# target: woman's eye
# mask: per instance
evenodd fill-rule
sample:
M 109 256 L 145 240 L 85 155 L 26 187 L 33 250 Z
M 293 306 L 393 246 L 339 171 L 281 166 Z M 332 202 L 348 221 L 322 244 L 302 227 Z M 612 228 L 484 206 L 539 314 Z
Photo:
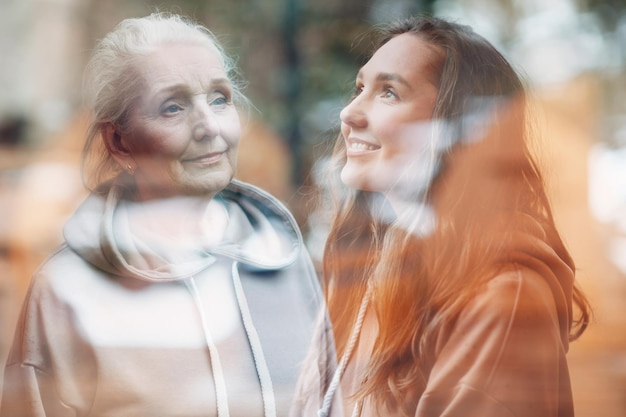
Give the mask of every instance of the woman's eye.
M 170 104 L 165 107 L 164 108 L 162 112 L 165 114 L 173 114 L 178 112 L 182 110 L 182 109 L 183 108 L 176 104 Z
M 229 96 L 226 95 L 222 93 L 218 95 L 210 101 L 210 104 L 214 106 L 222 107 L 227 105 L 230 104 L 231 100 L 230 100 Z
M 363 86 L 357 85 L 354 89 L 351 97 L 350 100 L 351 101 L 355 100 L 363 91 Z
M 220 97 L 212 101 L 212 104 L 215 105 L 224 105 L 228 103 L 228 100 L 224 97 Z
M 383 97 L 385 98 L 394 99 L 398 98 L 397 94 L 391 89 L 390 88 L 386 88 L 383 93 Z

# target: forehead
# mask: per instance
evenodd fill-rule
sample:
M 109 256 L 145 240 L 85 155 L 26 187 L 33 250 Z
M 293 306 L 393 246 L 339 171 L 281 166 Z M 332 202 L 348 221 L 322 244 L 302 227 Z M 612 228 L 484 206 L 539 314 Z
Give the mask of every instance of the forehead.
M 408 80 L 417 81 L 424 78 L 431 80 L 436 79 L 435 69 L 440 58 L 435 47 L 416 35 L 409 33 L 405 33 L 394 37 L 378 49 L 366 64 L 362 67 L 361 72 L 363 75 L 370 74 L 374 75 L 381 73 L 397 74 Z
M 169 43 L 160 46 L 154 51 L 137 61 L 135 66 L 138 76 L 149 90 L 156 90 L 174 84 L 183 84 L 194 85 L 203 84 L 215 78 L 227 78 L 221 57 L 217 49 L 208 45 L 189 43 Z

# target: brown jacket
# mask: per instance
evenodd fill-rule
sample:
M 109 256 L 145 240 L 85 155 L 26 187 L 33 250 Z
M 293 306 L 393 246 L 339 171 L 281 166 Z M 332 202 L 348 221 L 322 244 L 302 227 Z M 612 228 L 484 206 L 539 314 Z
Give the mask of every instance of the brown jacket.
M 545 242 L 532 239 L 517 258 L 521 261 L 489 281 L 464 308 L 456 320 L 440 327 L 429 343 L 435 353 L 433 362 L 422 367 L 429 370 L 425 388 L 406 400 L 416 417 L 569 417 L 574 416 L 569 374 L 566 357 L 571 320 L 573 272 Z M 321 406 L 329 379 L 337 362 L 328 346 L 333 346 L 328 324 L 318 336 L 321 348 L 310 355 L 310 362 L 300 380 L 299 395 L 292 408 L 292 416 L 316 416 Z M 334 417 L 351 416 L 354 408 L 353 395 L 367 362 L 377 333 L 375 317 L 368 311 L 359 342 L 347 367 L 338 390 L 334 395 L 328 415 Z M 360 416 L 364 417 L 377 416 L 401 416 L 400 410 L 379 409 L 366 397 Z

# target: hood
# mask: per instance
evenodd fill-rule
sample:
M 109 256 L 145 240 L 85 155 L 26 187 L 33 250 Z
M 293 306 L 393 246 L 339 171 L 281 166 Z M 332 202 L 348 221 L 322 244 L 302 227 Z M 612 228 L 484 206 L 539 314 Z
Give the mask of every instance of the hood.
M 570 332 L 573 320 L 573 313 L 572 298 L 575 275 L 575 269 L 573 261 L 563 244 L 554 227 L 544 226 L 529 215 L 521 215 L 518 221 L 519 228 L 513 237 L 513 248 L 509 261 L 535 271 L 544 278 L 550 287 L 557 310 L 561 340 L 566 350 L 568 349 Z
M 224 205 L 229 219 L 224 238 L 218 244 L 202 247 L 184 247 L 139 240 L 132 232 L 132 226 L 129 221 L 129 205 L 134 204 L 124 197 L 129 190 L 115 181 L 105 186 L 102 191 L 92 193 L 77 210 L 64 227 L 64 236 L 69 247 L 89 263 L 104 271 L 115 275 L 128 276 L 147 281 L 170 281 L 188 278 L 212 264 L 218 255 L 228 257 L 238 262 L 241 268 L 264 271 L 281 269 L 293 263 L 299 255 L 302 245 L 302 238 L 296 222 L 288 210 L 275 198 L 254 186 L 233 180 L 230 185 L 215 197 Z M 173 211 L 172 216 L 185 215 Z

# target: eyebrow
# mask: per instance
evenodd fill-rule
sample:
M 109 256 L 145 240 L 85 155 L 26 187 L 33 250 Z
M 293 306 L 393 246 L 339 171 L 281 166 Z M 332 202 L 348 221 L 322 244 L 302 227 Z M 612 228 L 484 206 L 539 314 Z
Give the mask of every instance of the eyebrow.
M 174 92 L 181 91 L 185 91 L 189 90 L 189 86 L 186 84 L 175 84 L 173 85 L 167 86 L 163 88 L 156 91 L 154 96 L 158 96 L 170 94 Z M 227 87 L 231 88 L 231 82 L 226 78 L 216 78 L 211 80 L 210 88 L 221 87 Z
M 410 87 L 410 85 L 406 79 L 399 75 L 395 73 L 391 73 L 381 72 L 383 73 L 378 73 L 376 77 L 376 81 L 380 82 L 385 81 L 396 81 L 401 83 L 408 87 Z M 361 79 L 362 77 L 362 71 L 359 71 L 357 75 L 357 79 Z

